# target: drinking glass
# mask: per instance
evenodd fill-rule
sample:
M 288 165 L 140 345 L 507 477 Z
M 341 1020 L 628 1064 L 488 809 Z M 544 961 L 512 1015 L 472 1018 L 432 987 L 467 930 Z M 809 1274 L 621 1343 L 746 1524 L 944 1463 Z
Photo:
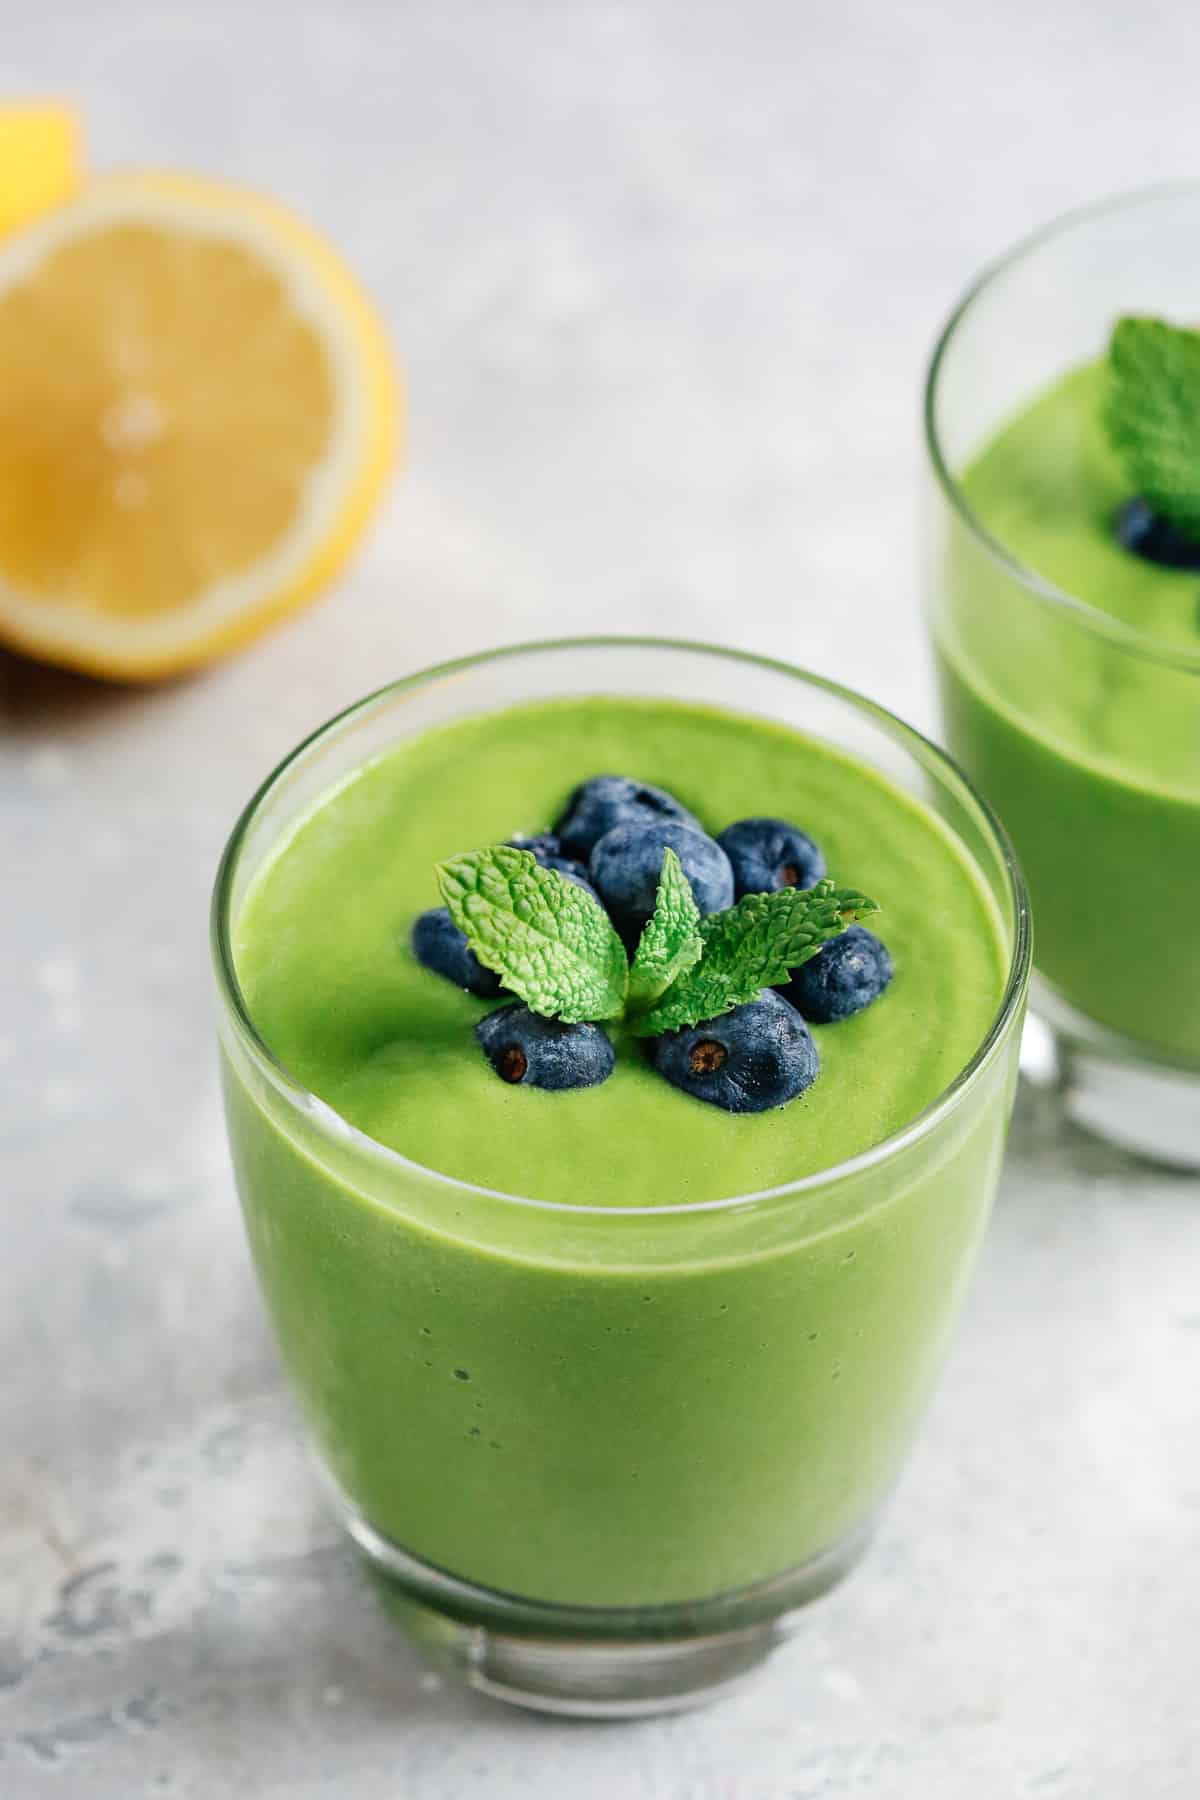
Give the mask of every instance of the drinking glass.
M 679 1708 L 708 1698 L 755 1667 L 793 1629 L 802 1608 L 840 1579 L 860 1556 L 930 1394 L 988 1215 L 1012 1102 L 1029 957 L 1029 920 L 1020 875 L 996 820 L 946 756 L 882 709 L 828 681 L 764 660 L 686 644 L 601 640 L 540 645 L 475 657 L 397 682 L 328 723 L 290 755 L 247 806 L 222 860 L 213 905 L 213 944 L 229 1134 L 250 1244 L 282 1354 L 336 1510 L 407 1627 L 487 1693 L 547 1711 L 616 1716 Z M 264 1042 L 238 980 L 235 930 L 250 883 L 318 799 L 390 745 L 458 718 L 524 701 L 590 695 L 683 698 L 798 726 L 855 756 L 930 807 L 960 841 L 994 900 L 1009 955 L 1004 997 L 965 1067 L 917 1119 L 849 1161 L 781 1187 L 698 1204 L 681 1203 L 664 1166 L 660 1206 L 591 1205 L 582 1171 L 578 1203 L 552 1204 L 451 1179 L 365 1137 L 295 1079 Z M 613 1335 L 626 1346 L 614 1380 Z M 642 1497 L 671 1492 L 668 1508 Z
M 964 490 L 963 473 L 997 432 L 1068 369 L 1103 355 L 1114 321 L 1126 312 L 1200 318 L 1200 265 L 1193 251 L 1200 226 L 1200 185 L 1184 185 L 1126 197 L 1069 217 L 1029 239 L 981 276 L 955 310 L 936 345 L 926 389 L 927 443 L 931 470 L 929 606 L 948 746 L 1011 832 L 1032 898 L 1037 946 L 1030 1007 L 1053 1054 L 1046 1062 L 1072 1120 L 1125 1148 L 1180 1166 L 1200 1167 L 1200 670 L 1200 628 L 1194 647 L 1168 644 L 1115 618 L 1027 566 L 978 514 Z M 1083 446 L 1063 430 L 1064 485 Z

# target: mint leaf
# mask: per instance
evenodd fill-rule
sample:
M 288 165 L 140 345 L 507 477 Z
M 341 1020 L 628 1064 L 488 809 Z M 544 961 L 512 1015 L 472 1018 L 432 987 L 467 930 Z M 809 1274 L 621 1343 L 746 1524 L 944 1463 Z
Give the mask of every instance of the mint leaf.
M 1119 320 L 1112 334 L 1109 352 L 1110 379 L 1104 420 L 1111 443 L 1133 491 L 1183 533 L 1200 539 L 1200 334 L 1153 318 L 1127 316 Z
M 436 867 L 441 896 L 480 961 L 535 1012 L 571 1023 L 614 1018 L 623 1012 L 628 976 L 626 953 L 604 910 L 591 895 L 556 871 L 542 868 L 530 852 L 505 845 L 452 857 Z
M 655 1035 L 717 1017 L 756 997 L 761 988 L 786 982 L 790 971 L 803 964 L 824 944 L 853 922 L 879 910 L 875 902 L 855 891 L 836 887 L 832 880 L 822 880 L 809 890 L 787 889 L 772 893 L 747 895 L 732 909 L 705 917 L 699 928 L 703 946 L 702 960 L 675 981 L 655 1006 L 640 1019 L 634 1029 L 639 1036 Z
M 641 1012 L 653 1004 L 674 981 L 697 963 L 703 948 L 698 928 L 702 919 L 690 886 L 675 850 L 665 847 L 654 910 L 639 939 L 629 978 L 629 1010 Z

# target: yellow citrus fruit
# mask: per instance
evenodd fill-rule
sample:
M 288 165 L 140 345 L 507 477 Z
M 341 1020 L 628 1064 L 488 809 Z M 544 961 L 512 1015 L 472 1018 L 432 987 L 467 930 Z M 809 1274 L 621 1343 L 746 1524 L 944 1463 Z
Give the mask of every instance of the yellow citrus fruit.
M 149 173 L 106 177 L 0 243 L 0 641 L 45 659 L 115 679 L 148 679 L 193 667 L 234 647 L 317 594 L 353 547 L 379 495 L 395 450 L 396 380 L 382 329 L 352 278 L 322 239 L 277 206 L 242 190 L 179 175 Z
M 0 236 L 67 198 L 79 183 L 80 134 L 77 116 L 66 107 L 52 103 L 34 102 L 0 106 Z

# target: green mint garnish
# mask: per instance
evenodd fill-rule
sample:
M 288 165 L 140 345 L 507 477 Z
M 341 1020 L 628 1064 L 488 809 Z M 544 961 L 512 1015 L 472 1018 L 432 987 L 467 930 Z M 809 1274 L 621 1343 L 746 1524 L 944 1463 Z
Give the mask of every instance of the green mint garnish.
M 629 974 L 628 1011 L 645 1011 L 678 979 L 699 961 L 704 944 L 699 931 L 701 917 L 690 886 L 675 850 L 665 847 L 654 911 L 642 932 Z
M 444 903 L 478 959 L 534 1012 L 572 1024 L 632 1017 L 637 1036 L 652 1036 L 715 1018 L 756 998 L 762 988 L 779 985 L 850 924 L 879 910 L 875 901 L 826 879 L 811 888 L 748 895 L 732 908 L 702 919 L 677 854 L 665 848 L 653 914 L 641 934 L 631 970 L 623 945 L 602 906 L 579 885 L 540 865 L 528 850 L 499 846 L 453 857 L 436 867 Z
M 1179 328 L 1152 317 L 1121 317 L 1113 332 L 1109 352 L 1110 381 L 1104 418 L 1111 444 L 1122 464 L 1132 491 L 1185 535 L 1200 539 L 1200 332 Z
M 701 960 L 675 981 L 655 1006 L 638 1020 L 634 1030 L 641 1036 L 655 1035 L 715 1018 L 757 997 L 761 988 L 787 982 L 789 974 L 852 923 L 878 910 L 877 903 L 853 890 L 839 888 L 830 880 L 822 880 L 809 890 L 787 889 L 772 893 L 747 895 L 733 908 L 702 920 L 699 930 L 703 946 Z
M 626 952 L 605 911 L 589 893 L 557 872 L 541 867 L 530 852 L 504 845 L 450 858 L 436 867 L 442 898 L 479 960 L 534 1012 L 570 1023 L 618 1018 L 624 1011 L 628 978 Z

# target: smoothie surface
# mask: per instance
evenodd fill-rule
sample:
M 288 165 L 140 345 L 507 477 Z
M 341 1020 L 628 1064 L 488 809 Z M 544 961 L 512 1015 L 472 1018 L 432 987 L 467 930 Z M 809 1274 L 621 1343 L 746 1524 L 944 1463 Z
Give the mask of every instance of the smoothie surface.
M 387 751 L 319 801 L 256 878 L 234 927 L 234 954 L 249 1009 L 263 1038 L 292 1074 L 360 1130 L 418 1163 L 471 1183 L 536 1199 L 593 1205 L 664 1206 L 725 1198 L 785 1183 L 840 1163 L 903 1127 L 936 1098 L 972 1057 L 999 1008 L 1008 960 L 996 907 L 964 848 L 933 814 L 868 768 L 829 746 L 767 721 L 674 702 L 588 697 L 527 705 L 434 728 Z M 892 950 L 896 976 L 882 999 L 849 1021 L 814 1028 L 822 1074 L 805 1096 L 774 1112 L 734 1116 L 686 1096 L 658 1077 L 618 1027 L 616 1073 L 600 1087 L 555 1094 L 504 1084 L 488 1067 L 471 1028 L 495 1004 L 466 994 L 417 964 L 407 941 L 414 917 L 439 901 L 432 867 L 439 858 L 547 827 L 579 780 L 613 771 L 668 788 L 715 834 L 737 818 L 774 813 L 801 826 L 823 845 L 832 877 L 873 895 L 882 911 L 869 922 Z
M 1131 552 L 1118 542 L 1114 527 L 1119 508 L 1131 497 L 1127 479 L 1106 437 L 1103 416 L 1107 370 L 1104 361 L 1078 366 L 1043 392 L 1001 430 L 965 473 L 963 491 L 985 529 L 1012 557 L 1059 588 L 1162 645 L 1200 654 L 1200 577 L 1193 571 L 1165 568 Z
M 978 557 L 965 575 L 976 595 L 956 659 L 964 679 L 980 689 L 984 704 L 1019 714 L 1024 729 L 1034 729 L 1052 751 L 1151 794 L 1195 800 L 1200 793 L 1196 748 L 1196 720 L 1200 681 L 1200 574 L 1155 564 L 1120 545 L 1114 522 L 1130 490 L 1104 432 L 1104 364 L 1091 363 L 1070 371 L 1006 424 L 963 474 L 963 493 L 988 534 L 1020 565 L 1048 580 L 1062 592 L 1139 633 L 1151 650 L 1197 660 L 1193 670 L 1164 669 L 1150 657 L 1124 651 L 1078 627 L 1077 617 L 1052 603 L 1014 610 L 1008 572 Z

